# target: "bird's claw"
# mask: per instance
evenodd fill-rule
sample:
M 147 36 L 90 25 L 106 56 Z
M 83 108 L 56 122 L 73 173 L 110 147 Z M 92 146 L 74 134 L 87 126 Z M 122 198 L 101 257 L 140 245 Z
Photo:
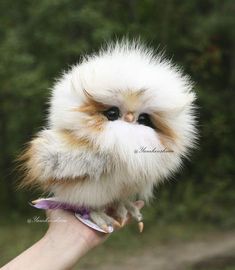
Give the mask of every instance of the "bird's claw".
M 144 223 L 142 221 L 138 222 L 138 224 L 139 232 L 142 233 L 144 228 Z

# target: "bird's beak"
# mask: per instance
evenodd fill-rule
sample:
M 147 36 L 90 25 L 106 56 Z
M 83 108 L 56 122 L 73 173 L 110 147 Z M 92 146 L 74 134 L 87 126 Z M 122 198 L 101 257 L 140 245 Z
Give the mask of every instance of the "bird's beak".
M 131 112 L 129 112 L 124 115 L 124 120 L 127 122 L 133 122 L 135 119 L 135 117 L 133 113 Z

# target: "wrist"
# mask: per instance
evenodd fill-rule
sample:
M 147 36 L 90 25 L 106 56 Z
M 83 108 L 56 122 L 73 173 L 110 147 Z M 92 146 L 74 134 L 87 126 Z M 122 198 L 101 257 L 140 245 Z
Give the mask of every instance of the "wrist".
M 51 233 L 46 233 L 44 237 L 39 241 L 39 245 L 41 246 L 42 252 L 42 256 L 49 254 L 48 256 L 50 257 L 51 261 L 55 261 L 55 263 L 59 266 L 57 267 L 53 267 L 53 269 L 69 269 L 83 256 L 87 249 L 85 249 L 85 243 L 80 239 L 76 239 L 76 237 L 73 238 L 75 239 L 70 239 L 67 236 L 65 241 L 65 237 L 61 238 L 56 236 Z

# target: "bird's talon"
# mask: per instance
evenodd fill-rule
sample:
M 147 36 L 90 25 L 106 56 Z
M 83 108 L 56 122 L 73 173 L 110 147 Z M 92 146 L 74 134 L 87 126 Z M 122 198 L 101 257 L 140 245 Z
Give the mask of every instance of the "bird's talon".
M 30 202 L 34 205 L 38 203 L 39 201 L 39 199 L 37 199 Z
M 104 223 L 101 227 L 102 231 L 103 230 L 107 233 L 109 233 L 109 227 L 105 224 Z
M 126 223 L 126 219 L 122 219 L 121 223 L 121 227 L 124 227 Z
M 123 226 L 116 220 L 114 220 L 113 225 L 118 228 L 121 228 Z
M 144 228 L 144 223 L 142 221 L 138 222 L 138 224 L 139 232 L 142 233 Z

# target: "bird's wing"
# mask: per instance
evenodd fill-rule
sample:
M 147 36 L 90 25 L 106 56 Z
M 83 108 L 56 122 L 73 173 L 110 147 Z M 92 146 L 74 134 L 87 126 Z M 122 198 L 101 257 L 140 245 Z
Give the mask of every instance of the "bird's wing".
M 22 157 L 24 164 L 26 175 L 23 185 L 39 184 L 49 180 L 70 179 L 77 179 L 87 177 L 95 180 L 100 178 L 101 174 L 109 170 L 109 158 L 105 155 L 99 153 L 93 149 L 89 142 L 83 139 L 79 140 L 66 132 L 48 130 L 44 130 L 39 133 L 37 137 L 31 141 L 28 147 Z

